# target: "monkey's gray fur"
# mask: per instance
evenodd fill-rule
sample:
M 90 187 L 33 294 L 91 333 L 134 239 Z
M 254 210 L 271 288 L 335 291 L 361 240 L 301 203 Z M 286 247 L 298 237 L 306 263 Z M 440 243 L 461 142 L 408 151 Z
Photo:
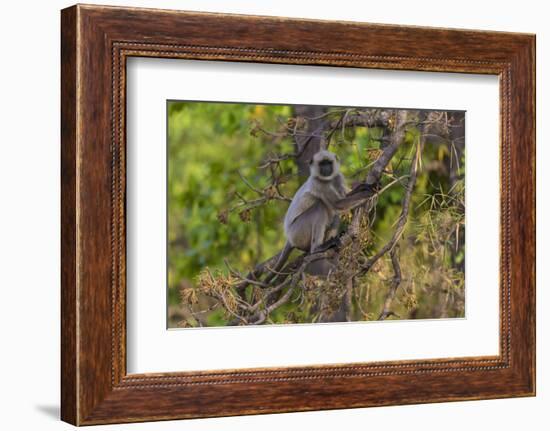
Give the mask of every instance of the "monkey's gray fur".
M 321 150 L 315 154 L 310 163 L 310 175 L 295 194 L 285 216 L 284 223 L 284 229 L 287 241 L 274 267 L 271 275 L 267 277 L 266 282 L 272 280 L 285 263 L 292 249 L 297 248 L 303 251 L 311 253 L 319 250 L 320 246 L 337 235 L 340 220 L 338 214 L 341 209 L 339 204 L 346 195 L 347 191 L 344 177 L 340 171 L 339 161 L 335 154 L 325 150 Z M 326 276 L 332 267 L 331 263 L 323 259 L 311 263 L 306 270 L 310 274 Z

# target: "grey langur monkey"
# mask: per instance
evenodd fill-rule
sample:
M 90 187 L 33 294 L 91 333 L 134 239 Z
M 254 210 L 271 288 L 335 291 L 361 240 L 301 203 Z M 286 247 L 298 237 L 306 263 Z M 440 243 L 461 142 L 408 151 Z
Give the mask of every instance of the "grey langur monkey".
M 322 150 L 315 154 L 310 163 L 310 175 L 295 194 L 287 211 L 284 221 L 284 229 L 287 240 L 283 250 L 279 256 L 271 274 L 267 277 L 266 282 L 271 281 L 281 269 L 291 252 L 295 248 L 311 253 L 318 251 L 323 244 L 337 236 L 340 220 L 337 212 L 343 209 L 339 203 L 345 198 L 347 191 L 344 177 L 340 171 L 340 166 L 337 156 L 331 152 Z M 325 258 L 311 263 L 306 270 L 310 274 L 327 276 L 332 266 Z

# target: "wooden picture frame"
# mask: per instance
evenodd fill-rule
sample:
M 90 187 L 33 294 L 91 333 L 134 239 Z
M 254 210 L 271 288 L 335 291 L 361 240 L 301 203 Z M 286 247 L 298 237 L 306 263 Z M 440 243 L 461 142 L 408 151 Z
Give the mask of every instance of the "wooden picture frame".
M 263 17 L 78 5 L 62 10 L 61 42 L 62 200 L 62 237 L 61 416 L 64 421 L 80 425 L 360 407 L 525 396 L 535 395 L 535 35 Z M 337 365 L 128 375 L 126 371 L 125 150 L 126 59 L 133 56 L 308 65 L 323 65 L 381 69 L 452 72 L 499 75 L 500 81 L 501 214 L 500 221 L 500 355 L 492 357 L 472 357 Z

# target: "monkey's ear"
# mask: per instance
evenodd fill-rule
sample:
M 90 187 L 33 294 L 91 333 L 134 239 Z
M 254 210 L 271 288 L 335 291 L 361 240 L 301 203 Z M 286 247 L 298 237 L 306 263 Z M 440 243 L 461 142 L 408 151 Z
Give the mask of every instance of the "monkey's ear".
M 335 157 L 338 162 L 340 162 L 340 159 L 338 155 L 336 154 L 335 153 Z

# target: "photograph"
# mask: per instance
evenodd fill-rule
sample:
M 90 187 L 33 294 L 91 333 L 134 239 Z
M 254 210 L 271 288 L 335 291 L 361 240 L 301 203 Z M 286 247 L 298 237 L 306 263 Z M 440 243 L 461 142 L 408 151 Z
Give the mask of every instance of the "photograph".
M 465 112 L 376 107 L 352 107 L 168 100 L 167 111 L 167 328 L 186 328 L 278 324 L 307 324 L 391 320 L 465 318 Z

